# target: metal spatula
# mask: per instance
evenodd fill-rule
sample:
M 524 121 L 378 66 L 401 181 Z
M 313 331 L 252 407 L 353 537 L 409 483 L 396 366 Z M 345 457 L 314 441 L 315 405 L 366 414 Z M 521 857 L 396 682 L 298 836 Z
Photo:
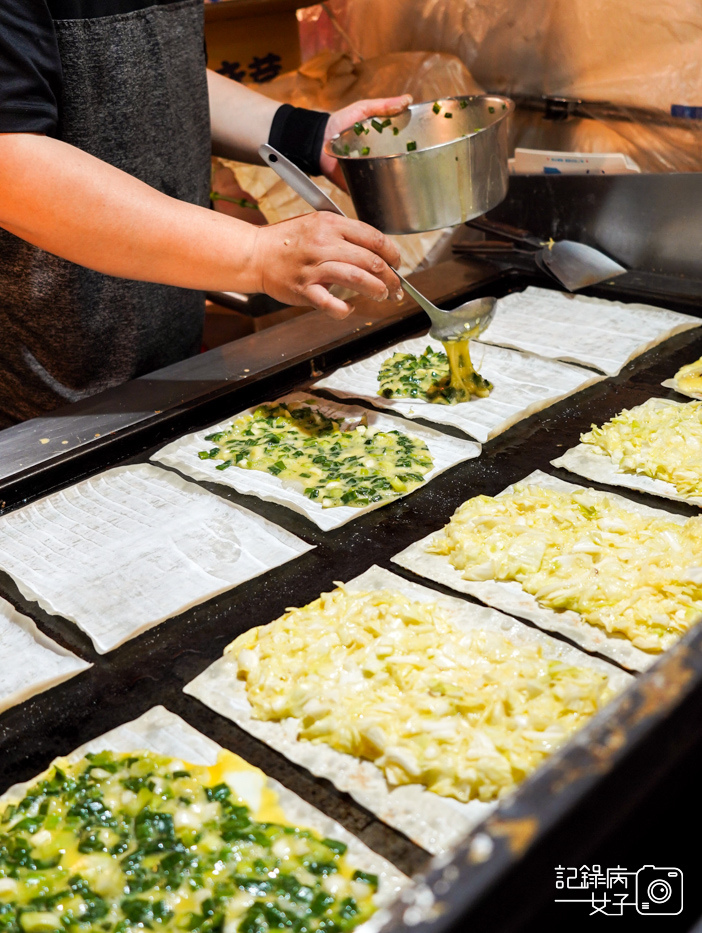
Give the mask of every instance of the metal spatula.
M 600 251 L 587 245 L 570 240 L 546 241 L 532 235 L 527 231 L 503 223 L 482 218 L 467 222 L 469 226 L 504 238 L 510 241 L 524 246 L 534 251 L 534 258 L 538 267 L 551 275 L 570 292 L 617 277 L 627 271 L 624 267 Z M 480 242 L 473 244 L 461 244 L 456 250 L 462 252 L 481 253 Z M 495 244 L 491 244 L 489 252 L 495 254 Z
M 496 299 L 491 297 L 479 298 L 467 302 L 455 309 L 448 311 L 438 308 L 407 281 L 397 270 L 392 269 L 398 276 L 404 289 L 430 317 L 432 324 L 430 336 L 440 341 L 445 342 L 464 338 L 468 333 L 472 337 L 476 337 L 485 330 L 494 315 Z M 258 150 L 260 156 L 295 192 L 317 211 L 328 211 L 344 216 L 344 212 L 301 170 L 271 146 L 264 144 Z

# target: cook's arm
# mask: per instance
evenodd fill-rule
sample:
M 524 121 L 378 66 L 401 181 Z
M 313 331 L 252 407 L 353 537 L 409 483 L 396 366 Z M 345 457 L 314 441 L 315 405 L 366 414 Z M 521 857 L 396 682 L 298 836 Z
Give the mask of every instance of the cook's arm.
M 214 154 L 246 162 L 259 163 L 258 149 L 261 144 L 269 142 L 271 126 L 280 104 L 235 81 L 209 70 L 207 74 L 210 106 L 211 134 Z M 393 116 L 405 110 L 412 100 L 411 94 L 386 98 L 360 100 L 329 115 L 323 134 L 324 142 L 344 129 L 371 116 Z M 346 188 L 337 161 L 324 153 L 316 153 L 321 171 L 340 186 Z M 286 132 L 294 137 L 296 128 L 294 118 Z M 296 162 L 294 152 L 286 151 L 286 155 Z
M 213 154 L 244 162 L 259 163 L 258 146 L 268 142 L 273 117 L 280 106 L 278 101 L 272 100 L 241 84 L 207 69 Z
M 399 283 L 387 264 L 398 264 L 399 252 L 389 239 L 367 225 L 328 214 L 313 214 L 258 228 L 237 219 L 169 197 L 116 168 L 64 142 L 38 134 L 0 134 L 0 226 L 48 252 L 105 274 L 204 290 L 253 292 L 264 291 L 287 304 L 311 304 L 340 317 L 350 312 L 347 304 L 331 296 L 325 286 L 339 284 L 379 300 L 396 291 Z

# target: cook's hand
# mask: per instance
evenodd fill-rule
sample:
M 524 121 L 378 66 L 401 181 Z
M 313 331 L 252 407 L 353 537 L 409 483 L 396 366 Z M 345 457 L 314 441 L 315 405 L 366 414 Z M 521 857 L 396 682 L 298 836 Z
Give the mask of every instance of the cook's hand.
M 319 212 L 304 215 L 274 224 L 256 228 L 256 240 L 253 252 L 254 271 L 258 289 L 289 305 L 311 305 L 338 319 L 344 318 L 353 310 L 347 303 L 329 294 L 328 287 L 335 284 L 350 288 L 364 296 L 378 300 L 401 297 L 400 281 L 389 266 L 398 266 L 400 259 L 399 250 L 393 242 L 378 230 L 364 223 L 327 212 Z
M 411 95 L 407 94 L 397 97 L 361 100 L 331 114 L 326 127 L 324 141 L 325 143 L 336 134 L 358 122 L 362 121 L 374 116 L 379 117 L 387 117 L 396 115 L 402 112 L 411 104 L 413 99 Z M 320 161 L 323 173 L 333 182 L 343 189 L 347 189 L 338 161 L 323 152 Z

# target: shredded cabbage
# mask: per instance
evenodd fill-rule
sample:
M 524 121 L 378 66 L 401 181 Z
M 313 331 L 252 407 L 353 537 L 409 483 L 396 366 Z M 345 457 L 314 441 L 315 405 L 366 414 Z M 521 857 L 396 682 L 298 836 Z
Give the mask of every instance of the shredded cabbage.
M 515 580 L 545 608 L 577 611 L 590 623 L 627 637 L 636 647 L 656 653 L 666 649 L 702 615 L 702 517 L 690 518 L 683 525 L 664 518 L 653 518 L 622 508 L 604 493 L 588 489 L 565 493 L 537 486 L 516 486 L 513 493 L 494 498 L 478 496 L 461 505 L 430 550 L 445 555 L 467 580 Z
M 680 403 L 653 397 L 641 405 L 623 412 L 601 427 L 593 425 L 591 432 L 581 435 L 580 442 L 593 446 L 595 451 L 611 458 L 620 472 L 641 474 L 673 484 L 682 497 L 702 496 L 702 402 Z
M 243 634 L 226 650 L 234 652 L 255 718 L 265 720 L 297 719 L 298 738 L 328 745 L 348 754 L 375 762 L 392 785 L 419 783 L 440 795 L 466 801 L 474 797 L 486 801 L 504 795 L 544 760 L 613 695 L 607 676 L 588 667 L 582 668 L 544 657 L 541 645 L 516 646 L 499 632 L 461 629 L 437 604 L 418 602 L 390 590 L 352 593 L 341 587 L 302 608 L 291 610 L 272 624 Z

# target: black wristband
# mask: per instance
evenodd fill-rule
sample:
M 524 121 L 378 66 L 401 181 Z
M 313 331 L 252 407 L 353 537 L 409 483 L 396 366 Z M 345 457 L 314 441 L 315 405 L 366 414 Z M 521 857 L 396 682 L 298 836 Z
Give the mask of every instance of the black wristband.
M 277 110 L 272 121 L 268 142 L 272 146 L 309 175 L 322 175 L 320 160 L 325 130 L 330 114 L 302 108 L 296 108 L 289 104 L 283 104 Z

